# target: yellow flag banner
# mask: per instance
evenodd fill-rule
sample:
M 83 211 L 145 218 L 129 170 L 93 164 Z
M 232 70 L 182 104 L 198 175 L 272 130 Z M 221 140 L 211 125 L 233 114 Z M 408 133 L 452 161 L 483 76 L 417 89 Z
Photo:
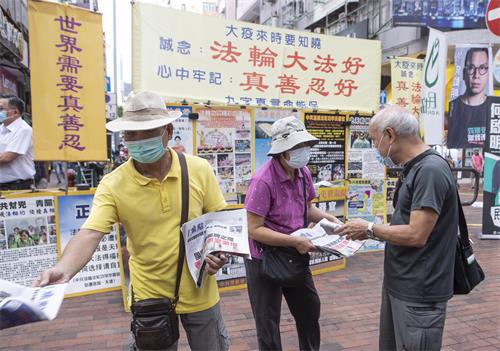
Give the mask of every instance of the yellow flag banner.
M 80 161 L 103 160 L 107 158 L 106 146 L 103 35 L 101 14 L 63 4 L 34 0 L 30 0 L 28 13 L 29 19 L 29 34 L 34 150 L 35 159 L 42 160 Z
M 195 101 L 207 101 L 230 105 L 245 105 L 292 108 L 325 108 L 371 112 L 378 110 L 380 87 L 381 55 L 381 43 L 376 41 L 324 35 L 227 20 L 218 17 L 204 16 L 157 5 L 135 1 L 133 7 L 132 69 L 134 90 L 153 90 L 172 101 L 190 100 Z
M 392 104 L 405 108 L 412 112 L 417 118 L 420 116 L 422 85 L 422 76 L 424 60 L 402 57 L 398 57 L 391 60 L 392 100 Z

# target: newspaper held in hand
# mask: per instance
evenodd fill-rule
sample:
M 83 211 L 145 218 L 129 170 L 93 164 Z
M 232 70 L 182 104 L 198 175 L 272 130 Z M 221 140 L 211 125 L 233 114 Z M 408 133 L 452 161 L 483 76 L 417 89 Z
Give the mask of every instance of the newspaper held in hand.
M 53 320 L 57 315 L 63 300 L 65 290 L 68 284 L 67 283 L 47 286 L 42 288 L 33 288 L 24 286 L 0 279 L 0 330 L 24 324 L 46 320 Z
M 346 239 L 346 237 L 335 234 L 334 231 L 342 225 L 326 220 L 328 219 L 323 219 L 312 228 L 308 228 L 300 229 L 292 233 L 293 236 L 301 236 L 309 239 L 318 249 L 338 256 L 349 257 L 355 254 L 363 245 L 366 241 L 350 240 Z
M 250 259 L 250 252 L 248 238 L 247 219 L 246 210 L 243 209 L 239 210 L 209 213 L 205 214 L 184 224 L 181 229 L 184 237 L 187 264 L 192 277 L 197 287 L 201 287 L 205 265 L 205 259 L 207 255 L 221 252 L 244 257 Z

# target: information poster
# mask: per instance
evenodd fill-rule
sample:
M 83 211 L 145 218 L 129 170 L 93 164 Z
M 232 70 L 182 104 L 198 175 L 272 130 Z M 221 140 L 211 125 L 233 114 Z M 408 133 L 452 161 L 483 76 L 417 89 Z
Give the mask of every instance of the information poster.
M 500 239 L 500 104 L 492 102 L 487 121 L 485 151 L 484 176 L 483 211 L 483 219 L 482 238 L 491 238 Z
M 121 287 L 121 283 L 117 239 L 116 231 L 114 229 L 103 237 L 98 246 L 89 263 L 78 273 L 72 278 L 66 290 L 66 295 L 82 295 L 110 290 L 114 290 Z M 57 200 L 58 218 L 58 224 L 59 252 L 63 253 L 65 248 L 68 243 L 78 232 L 88 217 L 90 213 L 93 198 L 93 194 L 84 194 L 80 195 L 58 196 Z
M 257 108 L 254 110 L 255 132 L 255 143 L 254 156 L 255 162 L 254 171 L 257 171 L 266 161 L 270 159 L 267 154 L 271 147 L 272 137 L 271 127 L 273 123 L 279 119 L 290 116 L 294 116 L 300 119 L 300 114 L 297 110 L 285 109 L 269 109 Z
M 366 179 L 383 179 L 385 174 L 385 170 L 384 166 L 380 164 L 376 158 L 375 149 L 372 148 L 372 141 L 369 137 L 368 127 L 372 115 L 364 115 L 357 114 L 353 115 L 349 115 L 348 119 L 350 123 L 349 127 L 348 142 L 349 147 L 348 156 L 348 161 L 347 165 L 348 169 L 348 179 L 355 179 L 359 178 Z
M 347 197 L 348 205 L 348 211 L 347 215 L 348 219 L 361 218 L 380 224 L 384 224 L 384 218 L 386 201 L 384 189 L 384 180 L 356 179 L 352 179 L 349 183 Z
M 313 147 L 308 166 L 312 174 L 313 182 L 341 180 L 345 178 L 345 128 L 346 114 L 312 113 L 305 113 L 304 118 L 306 130 L 321 141 Z
M 397 180 L 397 178 L 390 178 L 386 180 L 386 223 L 390 223 L 392 216 L 394 212 L 393 201 L 396 188 Z
M 237 195 L 241 195 L 246 193 L 249 181 L 252 174 L 252 156 L 251 123 L 251 114 L 249 110 L 245 109 L 207 109 L 198 109 L 199 117 L 196 128 L 196 149 L 197 155 L 208 160 L 213 168 L 219 182 L 219 185 L 226 197 L 226 200 L 230 203 L 238 203 Z
M 39 196 L 35 197 L 21 197 L 0 199 L 0 278 L 9 281 L 26 286 L 30 286 L 35 278 L 43 271 L 53 266 L 57 260 L 57 242 L 55 220 L 54 196 Z
M 181 117 L 172 123 L 174 129 L 172 138 L 169 143 L 168 146 L 178 152 L 182 152 L 190 154 L 193 154 L 193 127 L 191 119 L 189 119 L 189 114 L 192 113 L 192 107 L 188 106 L 166 105 L 167 109 L 174 111 L 178 110 L 182 113 Z

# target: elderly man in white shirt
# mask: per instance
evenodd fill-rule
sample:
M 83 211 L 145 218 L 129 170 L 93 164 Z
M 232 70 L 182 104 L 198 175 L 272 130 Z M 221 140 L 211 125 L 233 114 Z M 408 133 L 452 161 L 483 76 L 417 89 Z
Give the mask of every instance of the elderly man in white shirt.
M 16 96 L 0 96 L 0 190 L 13 190 L 30 189 L 32 184 L 35 173 L 35 167 L 33 157 L 33 147 L 32 128 L 21 118 L 24 111 L 24 102 Z

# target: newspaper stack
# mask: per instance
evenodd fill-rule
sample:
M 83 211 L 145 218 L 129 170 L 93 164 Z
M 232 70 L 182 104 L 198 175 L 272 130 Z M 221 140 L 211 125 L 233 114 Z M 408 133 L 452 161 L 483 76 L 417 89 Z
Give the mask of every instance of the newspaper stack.
M 207 255 L 221 252 L 244 257 L 250 259 L 250 252 L 248 238 L 247 219 L 246 210 L 242 209 L 240 210 L 208 213 L 201 216 L 184 224 L 181 229 L 184 237 L 186 256 L 188 267 L 192 277 L 197 287 L 201 287 L 205 265 L 205 259 Z
M 53 320 L 57 315 L 63 300 L 65 290 L 68 284 L 67 283 L 47 286 L 42 288 L 31 288 L 0 279 L 0 330 L 24 324 L 46 320 Z
M 334 234 L 334 231 L 341 225 L 329 221 L 325 219 L 323 219 L 312 228 L 308 228 L 300 229 L 292 233 L 293 236 L 301 236 L 309 239 L 318 249 L 342 257 L 349 257 L 353 255 L 364 245 L 365 241 L 351 240 L 346 239 L 346 237 Z

